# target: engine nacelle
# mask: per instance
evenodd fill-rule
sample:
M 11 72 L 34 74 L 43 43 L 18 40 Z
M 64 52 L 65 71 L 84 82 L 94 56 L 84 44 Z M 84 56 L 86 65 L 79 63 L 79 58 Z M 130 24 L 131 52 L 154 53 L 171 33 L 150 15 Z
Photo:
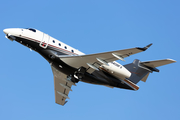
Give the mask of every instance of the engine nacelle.
M 107 64 L 109 65 L 104 65 L 100 66 L 100 69 L 112 75 L 117 78 L 124 80 L 125 78 L 129 78 L 131 76 L 131 72 L 128 71 L 125 67 L 118 63 L 114 61 L 109 63 Z

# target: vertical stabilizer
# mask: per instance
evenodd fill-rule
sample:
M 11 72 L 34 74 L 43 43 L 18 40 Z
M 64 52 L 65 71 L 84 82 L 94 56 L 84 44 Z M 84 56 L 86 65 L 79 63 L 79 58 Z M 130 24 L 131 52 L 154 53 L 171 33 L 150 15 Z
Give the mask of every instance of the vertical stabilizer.
M 150 72 L 153 72 L 151 70 L 139 64 L 142 63 L 137 59 L 136 59 L 133 61 L 134 62 L 123 66 L 130 71 L 132 73 L 129 79 L 130 81 L 136 84 L 137 83 L 141 80 L 146 81 L 147 78 Z

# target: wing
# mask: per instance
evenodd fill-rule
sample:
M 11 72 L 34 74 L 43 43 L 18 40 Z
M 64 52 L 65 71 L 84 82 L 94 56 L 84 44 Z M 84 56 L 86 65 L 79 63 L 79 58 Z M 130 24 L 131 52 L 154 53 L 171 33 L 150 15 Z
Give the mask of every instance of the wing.
M 59 56 L 59 58 L 67 64 L 73 67 L 78 68 L 82 66 L 86 68 L 95 68 L 93 69 L 100 68 L 98 67 L 102 64 L 105 64 L 109 62 L 115 61 L 119 59 L 121 60 L 125 60 L 122 58 L 129 57 L 131 55 L 144 51 L 149 48 L 152 44 L 148 44 L 150 45 L 145 46 L 147 47 L 141 48 L 138 47 L 134 48 L 121 50 L 108 52 L 93 54 L 88 55 L 72 56 Z
M 71 88 L 72 85 L 76 85 L 72 82 L 67 80 L 67 75 L 66 75 L 59 71 L 55 68 L 52 66 L 51 66 L 53 73 L 54 77 L 54 81 L 55 97 L 55 102 L 58 104 L 63 105 L 68 101 L 64 101 L 67 99 L 71 99 L 68 97 L 69 91 L 72 91 Z

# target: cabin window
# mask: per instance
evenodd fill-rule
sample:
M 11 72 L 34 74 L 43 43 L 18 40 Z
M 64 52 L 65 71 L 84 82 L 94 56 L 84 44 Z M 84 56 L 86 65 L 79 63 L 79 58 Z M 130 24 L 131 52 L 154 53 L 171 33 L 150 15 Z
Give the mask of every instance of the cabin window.
M 60 42 L 59 45 L 60 46 L 61 46 Z
M 74 50 L 70 50 L 72 51 L 73 54 L 74 52 Z
M 66 45 L 64 48 L 67 49 Z
M 53 40 L 53 43 L 55 43 L 55 40 Z

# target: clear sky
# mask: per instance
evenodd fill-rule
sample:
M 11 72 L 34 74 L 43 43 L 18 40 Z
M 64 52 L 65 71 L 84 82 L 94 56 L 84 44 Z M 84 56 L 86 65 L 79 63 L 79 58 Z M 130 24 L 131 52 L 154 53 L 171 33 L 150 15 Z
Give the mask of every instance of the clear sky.
M 0 120 L 64 120 L 108 120 L 112 119 L 119 120 L 161 120 L 180 120 L 180 81 L 179 77 L 180 45 L 180 0 L 27 0 L 0 0 L 0 36 L 1 44 L 0 51 L 1 55 L 0 60 Z M 142 82 L 137 83 L 141 88 L 137 91 L 132 91 L 115 88 L 113 89 L 102 86 L 93 85 L 80 82 L 75 86 L 72 87 L 73 91 L 69 95 L 70 99 L 65 106 L 61 106 L 55 103 L 53 76 L 51 69 L 47 61 L 37 53 L 33 51 L 32 52 L 27 48 L 16 42 L 12 42 L 4 37 L 3 29 L 8 28 L 26 28 L 29 27 L 36 28 L 69 45 L 87 54 L 117 50 L 135 47 L 143 47 L 153 42 L 153 45 L 145 52 L 134 55 L 130 57 L 126 58 L 126 62 L 118 61 L 122 65 L 130 63 L 135 59 L 139 59 L 143 61 L 171 58 L 178 62 L 171 64 L 159 68 L 161 72 L 150 74 L 146 83 Z

